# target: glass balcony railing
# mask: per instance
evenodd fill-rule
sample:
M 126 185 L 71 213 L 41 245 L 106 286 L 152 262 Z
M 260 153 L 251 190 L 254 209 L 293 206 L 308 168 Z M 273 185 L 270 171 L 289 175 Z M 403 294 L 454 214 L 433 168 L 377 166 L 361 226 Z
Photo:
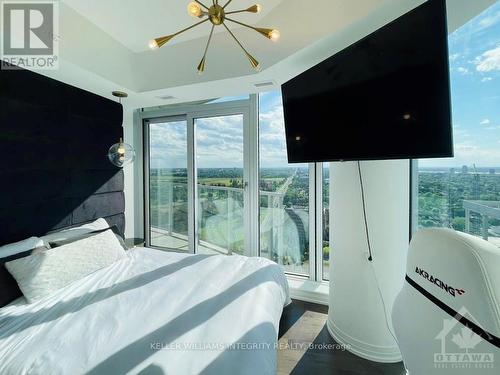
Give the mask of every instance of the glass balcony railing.
M 419 227 L 447 227 L 478 236 L 500 247 L 500 175 L 495 168 L 476 168 L 471 173 L 465 165 L 460 171 L 453 168 L 449 169 L 443 168 L 426 169 L 420 168 L 419 173 L 418 218 Z
M 214 186 L 198 184 L 198 224 L 197 247 L 198 253 L 211 254 L 237 254 L 246 255 L 244 249 L 244 189 L 220 186 Z M 285 266 L 288 272 L 307 273 L 309 265 L 303 254 L 308 245 L 308 225 L 309 221 L 307 209 L 299 208 L 288 208 L 284 206 L 285 192 L 273 192 L 261 191 L 260 223 L 261 229 L 261 255 Z M 182 200 L 177 201 L 171 197 L 187 195 L 187 184 L 162 181 L 162 192 L 163 201 L 156 201 L 151 204 L 151 241 L 154 246 L 180 250 L 188 250 L 187 215 L 187 202 Z

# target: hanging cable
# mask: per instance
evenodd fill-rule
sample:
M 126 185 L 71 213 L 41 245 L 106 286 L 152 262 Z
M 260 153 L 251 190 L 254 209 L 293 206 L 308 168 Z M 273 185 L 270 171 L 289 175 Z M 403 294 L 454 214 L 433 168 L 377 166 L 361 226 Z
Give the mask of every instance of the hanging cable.
M 361 167 L 360 161 L 357 162 L 358 167 L 359 179 L 360 180 L 361 192 L 363 211 L 365 230 L 369 254 L 368 260 L 371 262 L 373 261 L 371 246 L 369 232 L 367 219 L 366 206 L 364 188 L 363 180 L 362 176 Z
M 361 190 L 364 221 L 367 241 L 369 253 L 369 257 L 368 257 L 375 280 L 376 287 L 382 304 L 382 308 L 383 308 L 386 327 L 398 346 L 399 346 L 398 340 L 395 335 L 392 331 L 388 319 L 386 305 L 383 296 L 373 262 L 369 232 L 367 219 L 366 206 L 363 181 L 360 161 L 357 162 Z

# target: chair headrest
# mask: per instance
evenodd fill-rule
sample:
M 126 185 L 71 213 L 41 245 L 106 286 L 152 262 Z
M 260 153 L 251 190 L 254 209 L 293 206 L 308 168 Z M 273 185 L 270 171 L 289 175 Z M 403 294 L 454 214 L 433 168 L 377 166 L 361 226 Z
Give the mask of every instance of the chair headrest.
M 488 329 L 493 334 L 500 334 L 500 249 L 485 240 L 449 229 L 437 228 L 435 229 L 424 229 L 414 235 L 410 244 L 407 263 L 407 275 L 415 282 L 438 299 L 456 311 L 460 311 L 464 309 L 480 323 L 484 329 Z

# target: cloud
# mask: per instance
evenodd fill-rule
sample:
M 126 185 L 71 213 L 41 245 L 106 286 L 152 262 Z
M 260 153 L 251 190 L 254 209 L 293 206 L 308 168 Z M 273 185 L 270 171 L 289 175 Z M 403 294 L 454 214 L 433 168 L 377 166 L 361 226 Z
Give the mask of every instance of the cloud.
M 480 21 L 479 22 L 480 27 L 485 28 L 490 27 L 494 25 L 500 21 L 500 11 L 496 13 L 488 16 L 487 16 Z
M 278 102 L 270 104 L 268 111 L 261 113 L 259 117 L 260 121 L 260 127 L 259 131 L 260 135 L 259 141 L 260 147 L 260 154 L 261 166 L 268 167 L 274 167 L 287 165 L 286 139 L 284 123 L 284 117 L 282 105 Z
M 178 122 L 155 124 L 150 125 L 150 162 L 151 168 L 187 168 L 187 136 L 186 121 L 180 121 Z
M 450 63 L 451 62 L 453 62 L 460 58 L 461 55 L 458 53 L 456 53 L 449 56 Z
M 225 116 L 201 119 L 197 119 L 195 123 L 196 127 L 196 148 L 197 164 L 199 168 L 220 168 L 243 167 L 243 123 L 241 114 L 232 116 Z
M 496 148 L 492 149 L 482 147 L 478 147 L 475 142 L 463 142 L 461 143 L 455 144 L 455 160 L 463 164 L 468 164 L 475 163 L 479 166 L 498 166 L 500 163 L 500 150 Z
M 485 77 L 481 79 L 481 82 L 488 82 L 492 80 L 492 77 Z
M 469 74 L 469 69 L 464 67 L 459 67 L 455 70 L 459 73 L 463 75 L 465 75 Z
M 487 72 L 500 70 L 500 46 L 496 47 L 496 48 L 489 50 L 485 52 L 480 56 L 476 58 L 474 62 L 476 66 L 477 71 L 482 72 Z
M 482 125 L 488 125 L 492 122 L 487 118 L 483 119 L 480 123 Z
M 243 127 L 241 115 L 200 119 L 196 119 L 196 143 L 197 149 L 196 154 L 199 168 L 220 168 L 243 167 Z M 150 164 L 152 168 L 187 168 L 187 126 L 185 121 L 159 124 L 153 124 L 150 128 Z
M 471 136 L 469 132 L 463 129 L 459 128 L 458 129 L 455 125 L 454 130 L 454 135 L 458 138 L 470 138 Z

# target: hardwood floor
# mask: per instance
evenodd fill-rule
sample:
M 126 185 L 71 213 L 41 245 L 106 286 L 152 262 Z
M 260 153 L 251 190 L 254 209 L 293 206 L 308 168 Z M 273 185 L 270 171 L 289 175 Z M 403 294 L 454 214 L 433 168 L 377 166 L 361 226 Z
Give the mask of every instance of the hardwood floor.
M 405 370 L 402 363 L 390 364 L 382 364 L 366 360 L 358 357 L 346 350 L 342 350 L 329 334 L 326 325 L 328 307 L 295 300 L 285 308 L 280 323 L 278 359 L 278 375 L 285 375 L 291 374 L 295 375 L 308 374 L 319 375 L 324 374 L 345 375 L 405 375 Z M 309 343 L 315 344 L 313 348 Z M 330 344 L 330 348 L 324 347 Z

